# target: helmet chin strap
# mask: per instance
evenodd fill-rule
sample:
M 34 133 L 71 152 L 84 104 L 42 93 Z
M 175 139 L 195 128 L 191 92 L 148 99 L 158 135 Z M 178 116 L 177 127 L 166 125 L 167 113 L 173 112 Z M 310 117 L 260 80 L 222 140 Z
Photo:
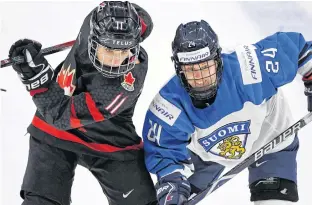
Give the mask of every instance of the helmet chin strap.
M 211 97 L 206 99 L 197 99 L 192 96 L 191 97 L 193 104 L 196 108 L 201 108 L 201 109 L 205 108 L 214 103 L 215 99 L 216 99 L 216 95 L 215 95 Z
M 212 98 L 216 95 L 217 89 L 217 85 L 211 85 L 201 88 L 194 88 L 190 90 L 193 90 L 192 95 L 195 99 L 200 100 L 207 100 L 207 101 L 211 98 Z

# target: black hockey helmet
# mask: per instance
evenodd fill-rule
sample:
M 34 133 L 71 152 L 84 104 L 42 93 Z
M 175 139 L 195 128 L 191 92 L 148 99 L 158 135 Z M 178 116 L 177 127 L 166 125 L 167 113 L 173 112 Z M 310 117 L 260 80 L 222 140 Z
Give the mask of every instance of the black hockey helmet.
M 182 84 L 191 97 L 197 100 L 208 100 L 216 95 L 218 86 L 220 82 L 223 68 L 221 57 L 221 47 L 219 46 L 218 37 L 207 22 L 203 20 L 199 21 L 190 22 L 186 24 L 180 24 L 176 31 L 176 34 L 173 42 L 172 43 L 172 52 L 173 54 L 172 59 L 174 63 L 177 76 L 180 78 Z M 191 71 L 192 73 L 195 66 L 203 65 L 202 67 L 200 66 L 199 71 L 207 68 L 212 65 L 207 62 L 214 59 L 215 73 L 200 75 L 199 74 L 200 78 L 194 76 L 189 79 L 183 70 L 183 66 L 188 66 L 188 70 L 191 66 Z M 201 80 L 207 82 L 202 86 L 193 86 L 189 83 L 192 79 L 195 83 L 196 81 Z M 208 80 L 208 77 L 212 79 L 212 75 L 215 80 Z M 206 83 L 209 81 L 211 83 Z
M 94 10 L 90 20 L 90 34 L 88 40 L 88 51 L 90 59 L 97 70 L 107 77 L 113 78 L 118 77 L 128 72 L 134 67 L 139 54 L 140 45 L 139 44 L 141 33 L 141 21 L 134 7 L 129 2 L 115 1 L 104 1 Z M 120 58 L 123 52 L 128 52 L 128 56 L 124 57 L 123 61 L 118 66 L 106 65 L 103 63 L 105 58 L 108 59 L 108 57 L 112 60 Z M 104 48 L 114 54 L 114 56 L 101 56 L 102 57 L 97 56 L 98 48 Z

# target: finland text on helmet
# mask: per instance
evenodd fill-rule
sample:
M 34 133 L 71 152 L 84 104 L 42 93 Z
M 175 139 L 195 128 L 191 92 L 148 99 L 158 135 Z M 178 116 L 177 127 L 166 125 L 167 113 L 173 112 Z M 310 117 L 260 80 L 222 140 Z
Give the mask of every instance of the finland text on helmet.
M 134 7 L 128 2 L 124 2 L 118 1 L 114 2 L 110 1 L 104 1 L 94 10 L 90 20 L 90 34 L 88 40 L 88 51 L 90 59 L 96 69 L 106 77 L 113 78 L 118 77 L 128 72 L 135 66 L 140 50 L 139 42 L 141 33 L 141 24 L 140 19 Z
M 180 79 L 182 84 L 191 97 L 197 100 L 208 100 L 216 95 L 219 83 L 220 83 L 223 67 L 221 57 L 221 47 L 219 46 L 218 37 L 207 22 L 203 20 L 199 21 L 195 21 L 180 25 L 177 29 L 175 37 L 172 43 L 172 49 L 173 57 L 172 57 L 175 67 L 177 75 Z

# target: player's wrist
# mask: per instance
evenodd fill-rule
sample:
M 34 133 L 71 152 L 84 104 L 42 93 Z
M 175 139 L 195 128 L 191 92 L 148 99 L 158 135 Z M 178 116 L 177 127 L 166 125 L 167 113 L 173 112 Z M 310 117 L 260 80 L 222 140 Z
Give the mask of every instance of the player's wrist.
M 167 175 L 171 174 L 175 172 L 179 172 L 179 173 L 183 174 L 183 166 L 178 164 L 172 164 L 168 166 L 167 166 L 164 168 L 160 170 L 156 173 L 157 177 L 158 180 L 162 178 Z

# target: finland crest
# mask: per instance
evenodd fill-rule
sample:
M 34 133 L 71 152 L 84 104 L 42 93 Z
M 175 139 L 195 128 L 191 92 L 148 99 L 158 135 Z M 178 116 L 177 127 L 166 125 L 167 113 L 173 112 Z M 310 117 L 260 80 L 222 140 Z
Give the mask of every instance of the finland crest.
M 235 122 L 222 126 L 207 136 L 202 138 L 198 139 L 199 144 L 206 150 L 204 151 L 223 157 L 227 159 L 240 159 L 245 152 L 246 152 L 245 147 L 247 140 L 248 136 L 250 133 L 250 120 L 247 121 Z

